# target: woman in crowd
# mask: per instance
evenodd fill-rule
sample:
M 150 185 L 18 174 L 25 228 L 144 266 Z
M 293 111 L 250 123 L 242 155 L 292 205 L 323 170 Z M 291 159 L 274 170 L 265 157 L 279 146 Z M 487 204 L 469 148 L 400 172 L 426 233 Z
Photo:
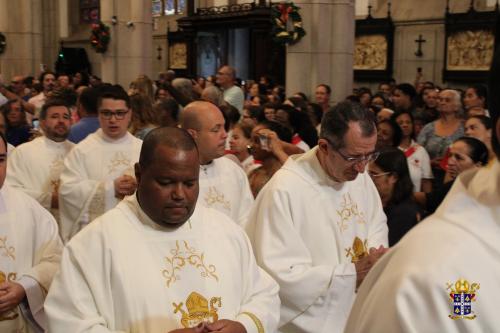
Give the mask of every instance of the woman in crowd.
M 241 122 L 248 125 L 252 127 L 254 127 L 265 119 L 264 111 L 262 107 L 258 106 L 252 106 L 245 107 L 243 110 Z
M 438 105 L 439 117 L 438 119 L 424 126 L 417 139 L 418 143 L 424 147 L 428 153 L 431 159 L 431 165 L 435 179 L 435 183 L 441 183 L 444 175 L 443 166 L 440 165 L 442 160 L 445 156 L 448 148 L 454 141 L 464 135 L 463 123 L 460 117 L 461 107 L 461 98 L 459 93 L 454 90 L 448 89 L 440 92 Z
M 414 130 L 413 123 L 414 123 L 412 114 L 407 111 L 403 111 L 394 115 L 392 119 L 398 124 L 401 129 L 402 134 L 402 138 L 398 147 L 406 156 L 414 191 L 418 192 L 422 191 L 426 193 L 432 191 L 432 182 L 433 176 L 429 156 L 425 148 L 415 142 Z
M 130 96 L 130 101 L 132 113 L 132 120 L 130 125 L 129 130 L 133 135 L 143 140 L 148 133 L 154 128 L 158 127 L 158 121 L 157 116 L 154 111 L 151 103 L 149 97 L 139 93 L 135 93 Z
M 251 148 L 254 159 L 260 161 L 262 166 L 256 169 L 249 174 L 249 182 L 254 198 L 279 168 L 280 169 L 287 159 L 289 155 L 285 151 L 285 143 L 290 143 L 292 138 L 292 134 L 290 130 L 279 123 L 265 120 L 253 128 L 251 136 L 252 141 Z
M 129 91 L 129 95 L 136 93 L 143 95 L 149 99 L 150 103 L 154 103 L 154 95 L 153 82 L 148 76 L 144 75 L 139 75 L 135 80 L 131 82 Z
M 377 149 L 381 149 L 385 147 L 398 147 L 401 141 L 402 133 L 401 129 L 396 122 L 392 119 L 386 119 L 388 120 L 383 120 L 377 124 Z
M 155 102 L 157 102 L 165 100 L 171 97 L 167 89 L 162 85 L 158 85 L 157 89 L 155 93 Z
M 28 124 L 26 117 L 26 113 L 20 101 L 18 100 L 9 100 L 3 107 L 3 113 L 5 117 L 6 121 L 6 138 L 8 143 L 14 146 L 17 146 L 21 144 L 29 141 L 31 137 L 31 128 Z
M 454 142 L 451 146 L 449 156 L 447 160 L 447 170 L 444 182 L 440 187 L 436 187 L 429 193 L 419 192 L 415 194 L 416 201 L 423 207 L 425 207 L 426 212 L 430 214 L 434 212 L 441 203 L 453 184 L 458 175 L 467 170 L 475 168 L 481 167 L 487 164 L 489 159 L 488 150 L 485 144 L 479 140 L 471 137 L 461 137 Z
M 387 217 L 387 223 L 389 230 L 389 246 L 393 246 L 414 226 L 420 221 L 421 215 L 419 207 L 413 198 L 413 185 L 411 180 L 405 155 L 397 148 L 389 147 L 382 150 L 378 158 L 369 164 L 368 171 L 379 193 L 385 213 Z
M 304 151 L 310 150 L 310 147 L 317 145 L 318 137 L 317 131 L 311 122 L 306 112 L 297 111 L 294 107 L 284 104 L 277 108 L 275 120 L 289 129 L 293 134 L 292 143 Z
M 487 88 L 483 85 L 473 85 L 475 86 L 468 87 L 465 92 L 463 99 L 463 104 L 466 111 L 467 116 L 480 115 L 489 115 L 489 114 L 486 108 L 487 106 Z
M 492 125 L 491 118 L 487 117 L 483 115 L 478 115 L 476 116 L 472 116 L 467 119 L 464 126 L 465 130 L 465 136 L 475 138 L 481 141 L 485 144 L 488 149 L 489 154 L 491 163 L 494 159 L 494 153 L 492 148 L 492 144 L 491 140 L 492 136 Z
M 251 142 L 252 126 L 245 124 L 238 123 L 234 126 L 232 130 L 232 134 L 229 142 L 230 146 L 231 153 L 235 155 L 238 159 L 246 173 L 248 175 L 255 169 L 260 166 L 255 161 L 251 153 Z
M 401 83 L 396 86 L 391 97 L 391 100 L 394 105 L 396 111 L 401 111 L 405 110 L 407 111 L 414 112 L 415 107 L 414 102 L 415 104 L 416 91 L 414 87 L 410 84 L 406 83 Z

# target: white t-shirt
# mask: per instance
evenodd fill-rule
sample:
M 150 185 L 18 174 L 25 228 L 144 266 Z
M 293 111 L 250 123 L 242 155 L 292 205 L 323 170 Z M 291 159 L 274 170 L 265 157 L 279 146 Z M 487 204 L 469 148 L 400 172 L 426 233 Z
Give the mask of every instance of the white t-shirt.
M 428 154 L 424 147 L 412 140 L 410 147 L 406 149 L 399 147 L 407 156 L 407 160 L 411 179 L 414 186 L 414 192 L 421 192 L 421 183 L 422 179 L 434 179 L 430 163 L 430 159 Z

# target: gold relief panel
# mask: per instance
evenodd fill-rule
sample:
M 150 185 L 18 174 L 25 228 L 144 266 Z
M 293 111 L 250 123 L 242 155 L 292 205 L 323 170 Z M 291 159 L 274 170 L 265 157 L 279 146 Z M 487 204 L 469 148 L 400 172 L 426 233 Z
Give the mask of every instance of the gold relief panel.
M 483 70 L 487 71 L 490 67 L 493 55 L 494 47 L 494 36 L 491 31 L 483 30 L 479 30 L 475 31 L 459 31 L 447 37 L 447 70 L 469 70 L 474 71 Z
M 385 70 L 387 66 L 387 52 L 388 44 L 386 36 L 381 34 L 379 35 L 367 35 L 357 36 L 355 40 L 354 53 L 354 70 Z
M 175 43 L 169 46 L 169 68 L 174 69 L 187 69 L 187 47 L 186 43 Z

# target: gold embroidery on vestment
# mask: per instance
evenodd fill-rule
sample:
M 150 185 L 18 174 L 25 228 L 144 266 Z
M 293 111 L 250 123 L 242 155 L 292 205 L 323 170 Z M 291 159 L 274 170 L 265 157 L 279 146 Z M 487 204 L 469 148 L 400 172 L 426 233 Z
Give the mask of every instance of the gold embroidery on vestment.
M 367 239 L 363 242 L 359 237 L 355 237 L 353 243 L 352 247 L 345 249 L 346 253 L 346 257 L 351 257 L 351 262 L 354 263 L 358 261 L 362 258 L 368 255 L 368 250 Z
M 5 237 L 0 237 L 0 249 L 2 252 L 2 256 L 6 257 L 10 257 L 13 260 L 15 260 L 15 248 L 12 246 L 8 246 L 7 243 L 7 236 L 3 236 Z
M 204 199 L 208 207 L 213 207 L 211 206 L 217 204 L 221 204 L 225 209 L 230 210 L 231 206 L 230 202 L 225 200 L 225 197 L 223 193 L 218 192 L 216 187 L 214 186 L 210 186 L 207 193 L 206 194 Z
M 341 210 L 336 210 L 339 217 L 339 221 L 337 223 L 341 231 L 342 232 L 348 229 L 348 222 L 354 219 L 357 223 L 361 224 L 365 224 L 364 213 L 358 209 L 357 203 L 353 201 L 349 193 L 343 194 L 343 200 L 341 204 Z
M 244 312 L 241 314 L 244 314 L 250 317 L 256 326 L 258 331 L 258 333 L 265 333 L 264 327 L 262 324 L 262 323 L 258 317 L 252 313 L 248 312 Z
M 186 308 L 188 312 L 184 311 L 182 301 L 178 304 L 172 303 L 174 307 L 174 315 L 178 312 L 182 313 L 181 324 L 184 328 L 192 328 L 203 322 L 208 323 L 212 323 L 218 320 L 217 307 L 221 308 L 221 297 L 212 297 L 210 300 L 210 308 L 209 308 L 207 299 L 198 293 L 193 291 L 186 300 Z
M 111 160 L 111 164 L 109 165 L 108 166 L 108 173 L 110 174 L 118 170 L 119 166 L 122 165 L 128 167 L 131 165 L 131 160 L 128 158 L 126 153 L 122 152 L 116 152 L 114 156 Z
M 172 257 L 165 257 L 167 268 L 162 271 L 163 276 L 166 278 L 167 287 L 170 287 L 171 284 L 180 279 L 179 275 L 176 272 L 180 271 L 186 264 L 188 264 L 200 270 L 200 276 L 207 278 L 213 277 L 218 283 L 218 277 L 216 274 L 216 269 L 215 265 L 206 265 L 204 261 L 205 260 L 203 252 L 199 253 L 195 248 L 189 246 L 186 241 L 182 241 L 183 247 L 181 249 L 180 241 L 176 241 L 176 248 L 171 250 Z

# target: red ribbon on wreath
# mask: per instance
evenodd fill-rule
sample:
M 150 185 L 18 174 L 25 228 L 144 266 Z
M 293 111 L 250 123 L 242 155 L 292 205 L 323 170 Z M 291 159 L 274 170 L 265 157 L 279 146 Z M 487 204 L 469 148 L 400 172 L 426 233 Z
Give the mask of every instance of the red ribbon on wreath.
M 280 20 L 284 23 L 286 23 L 288 21 L 288 17 L 291 12 L 293 11 L 292 7 L 282 3 L 278 5 L 279 10 L 281 13 Z

